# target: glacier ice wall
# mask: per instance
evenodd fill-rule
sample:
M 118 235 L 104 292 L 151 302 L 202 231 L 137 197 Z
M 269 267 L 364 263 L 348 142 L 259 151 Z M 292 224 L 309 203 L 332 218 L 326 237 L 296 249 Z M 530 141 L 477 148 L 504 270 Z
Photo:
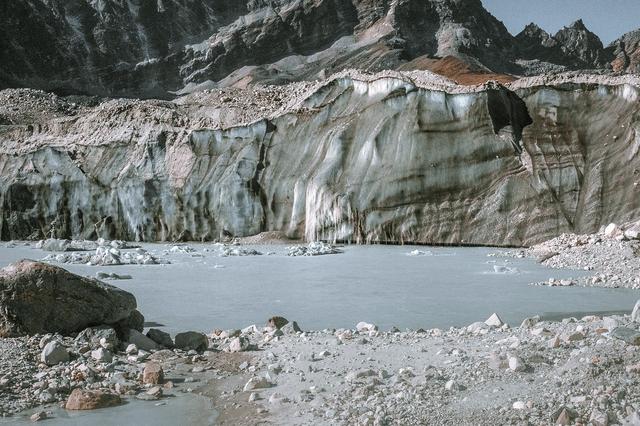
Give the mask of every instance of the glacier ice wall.
M 505 245 L 529 245 L 565 232 L 592 232 L 608 222 L 635 219 L 640 213 L 639 179 L 640 115 L 637 86 L 572 84 L 518 88 L 515 92 L 496 85 L 462 94 L 421 88 L 404 79 L 385 77 L 364 81 L 346 76 L 329 81 L 304 99 L 296 110 L 231 128 L 207 127 L 186 108 L 173 102 L 141 101 L 103 103 L 89 113 L 28 128 L 17 126 L 0 131 L 0 230 L 2 239 L 16 239 L 54 234 L 59 237 L 124 239 L 129 240 L 210 240 L 226 236 L 244 236 L 266 231 L 282 231 L 291 237 L 329 241 Z

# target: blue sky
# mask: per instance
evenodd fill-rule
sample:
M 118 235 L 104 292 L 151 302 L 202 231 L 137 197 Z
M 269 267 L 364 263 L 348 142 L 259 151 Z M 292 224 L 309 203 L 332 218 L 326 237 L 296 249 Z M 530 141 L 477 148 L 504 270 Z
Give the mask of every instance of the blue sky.
M 578 19 L 582 18 L 586 26 L 603 40 L 605 46 L 626 32 L 640 28 L 640 0 L 482 0 L 484 7 L 504 23 L 513 35 L 519 33 L 528 23 L 533 22 L 552 34 Z

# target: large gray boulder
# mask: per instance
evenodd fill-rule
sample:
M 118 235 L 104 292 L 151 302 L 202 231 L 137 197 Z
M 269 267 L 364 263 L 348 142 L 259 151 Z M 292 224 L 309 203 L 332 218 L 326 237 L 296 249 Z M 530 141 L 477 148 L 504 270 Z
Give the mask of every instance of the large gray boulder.
M 107 324 L 115 324 L 130 317 L 136 308 L 136 299 L 132 294 L 97 280 L 79 276 L 69 272 L 62 268 L 31 260 L 21 260 L 0 270 L 0 337 L 42 333 L 58 333 L 66 335 L 81 331 L 88 327 Z

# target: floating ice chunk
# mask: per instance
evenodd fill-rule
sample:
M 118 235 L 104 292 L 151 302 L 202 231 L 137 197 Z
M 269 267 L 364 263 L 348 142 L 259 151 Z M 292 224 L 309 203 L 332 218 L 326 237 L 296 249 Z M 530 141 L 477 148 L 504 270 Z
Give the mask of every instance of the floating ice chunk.
M 519 273 L 518 269 L 516 268 L 509 267 L 502 265 L 494 265 L 493 268 L 494 269 L 494 273 L 501 274 L 514 274 Z
M 305 246 L 300 245 L 287 247 L 288 252 L 288 256 L 312 256 L 332 254 L 342 253 L 342 251 L 333 247 L 333 246 L 327 243 L 321 242 L 311 242 Z
M 418 250 L 416 249 L 406 254 L 409 256 L 415 257 L 416 256 L 432 256 L 433 254 L 432 252 L 428 251 L 424 251 Z
M 173 245 L 169 251 L 173 253 L 179 253 L 190 254 L 195 252 L 197 251 L 193 248 L 189 246 L 185 245 Z
M 155 257 L 143 249 L 139 248 L 132 252 L 123 252 L 109 245 L 100 245 L 93 254 L 76 252 L 52 255 L 47 256 L 42 260 L 67 264 L 84 264 L 92 266 L 124 265 L 129 264 L 149 265 L 154 264 L 168 263 L 167 261 L 163 261 Z
M 35 248 L 47 251 L 58 252 L 83 251 L 90 251 L 95 250 L 98 246 L 97 242 L 82 240 L 70 240 L 49 238 L 51 239 L 42 240 L 35 244 Z
M 104 280 L 104 279 L 115 280 L 125 280 L 132 279 L 132 276 L 127 274 L 120 274 L 104 272 L 101 271 L 96 273 L 96 278 Z
M 96 241 L 84 240 L 73 240 L 49 238 L 45 240 L 41 240 L 36 243 L 35 248 L 47 251 L 60 252 L 87 251 L 93 251 L 100 247 L 120 249 L 134 248 L 137 247 L 124 241 L 118 240 L 109 241 L 101 238 Z
M 262 255 L 262 253 L 254 249 L 246 249 L 239 247 L 235 247 L 224 245 L 219 248 L 219 257 L 238 256 L 249 256 Z

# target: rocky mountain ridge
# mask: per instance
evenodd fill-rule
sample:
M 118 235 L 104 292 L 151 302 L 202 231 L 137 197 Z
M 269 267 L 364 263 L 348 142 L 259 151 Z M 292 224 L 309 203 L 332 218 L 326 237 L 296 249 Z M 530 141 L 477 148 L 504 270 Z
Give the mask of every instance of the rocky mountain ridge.
M 552 36 L 531 25 L 514 38 L 502 23 L 485 10 L 480 0 L 358 0 L 344 1 L 332 0 L 294 1 L 290 0 L 221 2 L 214 0 L 38 0 L 32 1 L 18 0 L 0 5 L 0 87 L 28 87 L 68 94 L 154 98 L 169 98 L 195 90 L 233 86 L 244 87 L 255 84 L 281 84 L 296 81 L 322 79 L 342 70 L 352 68 L 373 72 L 390 69 L 412 70 L 435 70 L 446 75 L 454 68 L 486 79 L 572 70 L 596 69 L 600 72 L 638 72 L 638 31 L 627 34 L 607 47 L 579 21 Z M 475 78 L 465 79 L 463 74 L 459 81 L 482 81 Z

